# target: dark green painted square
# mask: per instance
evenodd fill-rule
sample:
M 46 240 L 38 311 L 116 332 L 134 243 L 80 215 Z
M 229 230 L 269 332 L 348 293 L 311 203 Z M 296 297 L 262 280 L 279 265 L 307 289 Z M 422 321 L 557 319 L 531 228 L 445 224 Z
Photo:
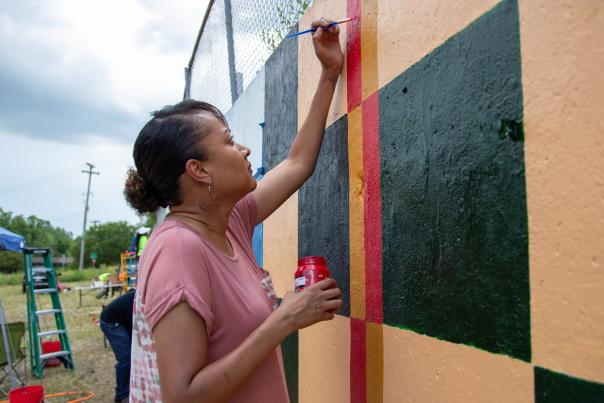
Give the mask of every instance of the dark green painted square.
M 289 395 L 290 403 L 298 403 L 299 399 L 298 379 L 299 373 L 299 332 L 297 331 L 288 336 L 281 345 L 284 369 Z
M 535 403 L 604 403 L 604 384 L 597 383 L 572 377 L 545 369 L 539 367 L 535 367 Z
M 284 160 L 287 156 L 290 148 L 297 133 L 298 118 L 297 109 L 297 100 L 298 78 L 297 68 L 298 64 L 298 44 L 296 39 L 289 39 L 282 42 L 265 64 L 265 100 L 264 104 L 265 120 L 263 128 L 263 150 L 262 163 L 267 172 Z M 298 27 L 297 23 L 290 32 L 297 32 Z
M 325 257 L 331 273 L 341 291 L 343 306 L 339 313 L 343 316 L 349 316 L 350 295 L 349 290 L 349 187 L 348 166 L 348 121 L 347 116 L 343 116 L 326 129 L 320 153 L 314 173 L 299 191 L 298 208 L 298 246 L 299 256 L 319 255 Z
M 465 344 L 531 361 L 527 215 L 522 126 L 523 108 L 518 11 L 516 1 L 503 1 L 382 89 L 379 94 L 383 251 L 384 322 L 449 341 Z

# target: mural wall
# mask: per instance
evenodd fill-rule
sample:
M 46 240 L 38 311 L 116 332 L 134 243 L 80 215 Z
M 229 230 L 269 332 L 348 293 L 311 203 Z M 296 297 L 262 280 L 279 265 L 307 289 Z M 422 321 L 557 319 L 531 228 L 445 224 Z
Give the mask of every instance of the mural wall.
M 527 0 L 395 1 L 389 0 L 316 0 L 299 22 L 301 30 L 321 16 L 331 18 L 358 17 L 340 30 L 347 61 L 330 112 L 322 150 L 314 176 L 263 225 L 262 264 L 271 271 L 279 296 L 293 288 L 293 276 L 298 256 L 323 255 L 342 290 L 345 306 L 335 320 L 305 329 L 287 339 L 283 349 L 291 400 L 297 402 L 604 402 L 604 166 L 604 120 L 600 119 L 604 101 L 604 53 L 600 42 L 604 35 L 604 11 L 599 1 Z M 257 84 L 249 87 L 249 100 L 264 99 L 262 142 L 252 138 L 253 153 L 260 153 L 266 171 L 284 159 L 297 130 L 306 115 L 320 70 L 309 35 L 285 40 L 268 61 Z M 238 120 L 242 110 L 243 96 L 228 116 Z

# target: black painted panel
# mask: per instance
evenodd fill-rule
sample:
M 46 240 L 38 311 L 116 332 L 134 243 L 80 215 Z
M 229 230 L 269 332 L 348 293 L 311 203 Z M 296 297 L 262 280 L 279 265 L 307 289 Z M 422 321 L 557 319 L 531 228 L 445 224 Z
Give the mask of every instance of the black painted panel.
M 551 371 L 540 367 L 535 367 L 535 403 L 574 403 L 578 402 L 585 403 L 604 403 L 604 384 L 587 381 Z
M 285 375 L 289 394 L 290 403 L 298 403 L 299 399 L 299 332 L 297 331 L 288 336 L 281 345 Z
M 298 77 L 298 48 L 297 39 L 285 39 L 265 64 L 265 122 L 263 132 L 263 165 L 267 172 L 283 160 L 287 155 L 297 132 L 298 106 L 297 99 Z M 292 28 L 292 32 L 297 32 L 297 24 Z
M 504 1 L 423 59 L 380 91 L 380 139 L 382 203 L 384 322 L 447 340 L 475 346 L 492 352 L 503 353 L 528 361 L 531 357 L 530 328 L 527 215 L 522 128 L 523 109 L 518 9 L 515 1 Z
M 344 303 L 340 315 L 349 317 L 349 253 L 348 154 L 347 136 L 348 128 L 347 116 L 344 116 L 326 129 L 321 151 L 314 174 L 300 190 L 299 195 L 299 238 L 298 242 L 299 250 L 299 256 L 318 255 L 325 257 L 332 275 L 341 289 Z

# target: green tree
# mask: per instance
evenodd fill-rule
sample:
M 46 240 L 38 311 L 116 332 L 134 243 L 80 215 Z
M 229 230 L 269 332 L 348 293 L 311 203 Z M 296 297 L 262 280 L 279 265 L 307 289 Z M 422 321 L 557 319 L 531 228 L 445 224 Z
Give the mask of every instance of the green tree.
M 309 7 L 313 0 L 295 0 L 283 7 L 276 6 L 277 17 L 276 21 L 277 21 L 278 28 L 274 29 L 262 29 L 260 33 L 261 39 L 271 53 L 277 48 L 289 31 Z
M 135 230 L 134 226 L 125 221 L 119 221 L 115 222 L 108 222 L 91 226 L 86 233 L 85 254 L 85 262 L 90 262 L 90 253 L 97 253 L 97 264 L 118 264 L 120 257 L 120 253 L 130 247 L 131 240 L 134 234 Z M 77 249 L 79 259 L 79 242 Z
M 33 215 L 26 217 L 19 215 L 15 215 L 0 208 L 0 226 L 8 230 L 24 237 L 27 246 L 50 248 L 51 252 L 54 256 L 68 255 L 73 241 L 72 234 L 61 228 L 52 226 L 49 221 L 40 218 Z M 20 253 L 14 252 L 2 252 L 0 255 L 0 271 L 8 272 L 22 270 L 22 257 Z
M 18 252 L 0 251 L 0 273 L 9 273 L 16 272 L 22 270 L 23 266 L 23 258 L 22 254 Z

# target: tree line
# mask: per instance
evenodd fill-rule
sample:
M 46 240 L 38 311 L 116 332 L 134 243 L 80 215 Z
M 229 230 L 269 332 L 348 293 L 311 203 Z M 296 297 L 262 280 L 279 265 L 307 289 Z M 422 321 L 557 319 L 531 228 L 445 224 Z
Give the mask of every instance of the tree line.
M 9 212 L 0 208 L 0 226 L 25 238 L 26 246 L 33 247 L 45 247 L 50 248 L 53 257 L 66 255 L 74 258 L 73 266 L 78 266 L 81 236 L 74 237 L 72 233 L 62 228 L 52 226 L 50 222 L 33 215 L 26 217 Z M 86 232 L 85 266 L 92 266 L 90 256 L 92 252 L 96 253 L 96 264 L 118 265 L 121 252 L 129 249 L 137 226 L 132 225 L 125 221 L 111 221 L 103 223 L 97 223 L 89 227 Z M 15 252 L 0 251 L 0 272 L 13 272 L 23 270 L 23 258 L 21 253 Z M 140 226 L 148 226 L 152 228 L 155 223 L 154 215 L 149 215 L 141 218 Z

